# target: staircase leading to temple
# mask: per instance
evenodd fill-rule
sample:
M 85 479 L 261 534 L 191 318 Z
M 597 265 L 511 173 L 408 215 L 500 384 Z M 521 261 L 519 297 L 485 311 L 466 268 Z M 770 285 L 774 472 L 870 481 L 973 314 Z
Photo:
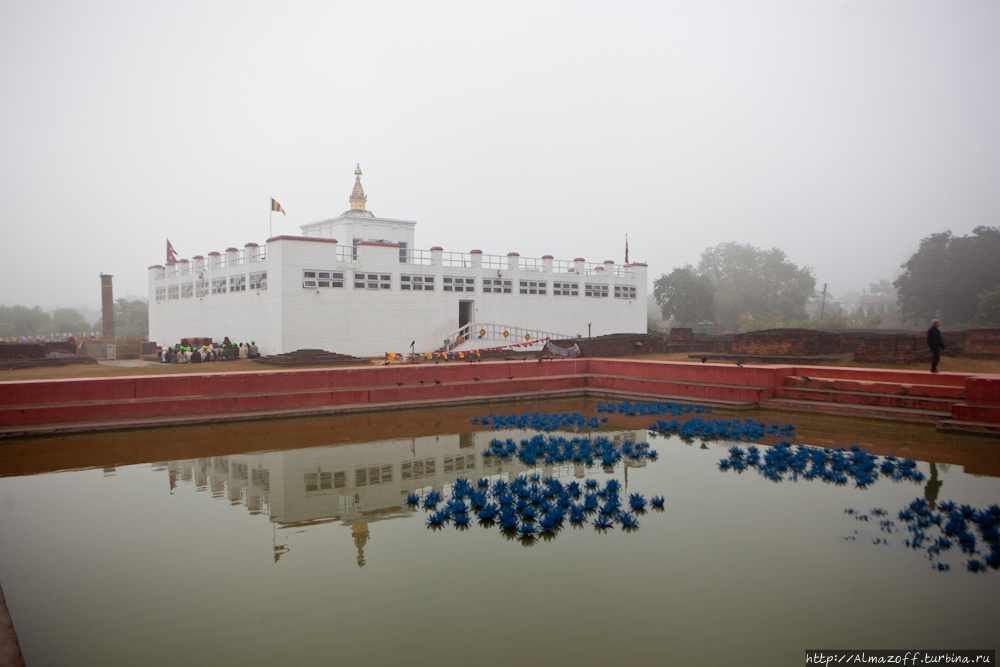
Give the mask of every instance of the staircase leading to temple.
M 908 371 L 884 371 L 879 373 L 876 379 L 859 375 L 856 369 L 839 369 L 814 367 L 808 369 L 809 375 L 803 374 L 801 368 L 796 369 L 797 375 L 786 376 L 782 385 L 775 388 L 773 397 L 761 401 L 761 408 L 796 410 L 915 421 L 934 422 L 949 419 L 955 406 L 962 403 L 965 397 L 965 376 L 944 373 L 935 375 Z
M 540 342 L 547 338 L 556 339 L 568 339 L 577 337 L 572 335 L 500 323 L 481 323 L 473 322 L 467 324 L 448 335 L 448 342 L 439 351 L 450 351 L 460 348 L 465 350 L 510 345 L 517 343 L 527 343 Z

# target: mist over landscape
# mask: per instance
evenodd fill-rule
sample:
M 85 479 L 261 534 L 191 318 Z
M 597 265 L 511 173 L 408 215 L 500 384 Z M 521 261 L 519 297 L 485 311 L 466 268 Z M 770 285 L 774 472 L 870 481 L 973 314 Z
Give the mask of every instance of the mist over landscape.
M 290 3 L 277 8 L 266 3 L 4 3 L 0 10 L 0 190 L 7 255 L 0 267 L 0 304 L 80 309 L 89 319 L 100 306 L 100 273 L 114 274 L 116 297 L 145 298 L 148 266 L 164 262 L 168 237 L 182 258 L 265 241 L 270 233 L 298 235 L 300 225 L 335 216 L 346 209 L 356 163 L 361 163 L 370 208 L 377 216 L 417 220 L 417 248 L 440 245 L 450 251 L 623 261 L 627 233 L 631 260 L 648 263 L 650 284 L 727 242 L 783 252 L 788 262 L 809 272 L 832 303 L 852 303 L 874 285 L 894 282 L 923 239 L 949 230 L 958 238 L 998 224 L 1000 165 L 1000 91 L 1000 4 L 909 0 L 879 2 L 523 3 L 481 8 L 440 3 Z M 288 215 L 268 211 L 273 196 Z

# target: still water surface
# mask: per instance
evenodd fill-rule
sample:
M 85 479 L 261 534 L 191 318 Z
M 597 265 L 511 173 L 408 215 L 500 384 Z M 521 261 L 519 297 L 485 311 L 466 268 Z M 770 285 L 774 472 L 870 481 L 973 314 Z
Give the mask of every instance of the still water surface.
M 800 480 L 775 483 L 754 472 L 721 472 L 717 464 L 734 442 L 689 442 L 647 433 L 650 418 L 615 416 L 599 429 L 605 437 L 648 442 L 660 455 L 633 468 L 530 467 L 486 460 L 481 454 L 493 438 L 527 438 L 534 433 L 473 428 L 468 417 L 487 413 L 486 408 L 179 429 L 13 443 L 0 447 L 0 577 L 27 665 L 499 664 L 803 665 L 805 649 L 996 649 L 1000 614 L 1000 572 L 968 573 L 962 553 L 949 554 L 950 572 L 933 571 L 925 552 L 904 547 L 907 532 L 882 533 L 877 523 L 859 521 L 843 510 L 884 508 L 892 518 L 917 497 L 983 507 L 1000 502 L 996 440 L 942 436 L 932 431 L 843 422 L 840 437 L 829 419 L 800 427 L 794 443 L 833 446 L 861 442 L 875 454 L 913 455 L 927 479 L 921 482 L 878 481 L 866 489 Z M 536 470 L 564 481 L 618 478 L 630 493 L 665 496 L 665 511 L 641 514 L 636 532 L 565 526 L 553 536 L 527 543 L 487 527 L 428 529 L 426 512 L 403 502 L 411 491 L 448 490 L 458 477 L 501 479 Z M 592 400 L 492 410 L 579 410 L 586 416 L 596 414 Z

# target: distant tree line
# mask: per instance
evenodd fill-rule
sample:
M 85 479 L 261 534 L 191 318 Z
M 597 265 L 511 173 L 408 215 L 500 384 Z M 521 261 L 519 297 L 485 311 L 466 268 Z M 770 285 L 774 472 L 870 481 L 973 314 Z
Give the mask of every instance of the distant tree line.
M 877 327 L 896 312 L 896 305 L 862 303 L 853 315 L 847 314 L 832 295 L 826 294 L 823 312 L 812 269 L 797 266 L 779 249 L 762 250 L 751 245 L 728 242 L 704 250 L 697 265 L 680 267 L 654 281 L 653 298 L 665 320 L 681 326 L 694 326 L 702 322 L 716 323 L 728 331 L 791 327 L 842 328 L 846 326 Z M 1000 228 L 980 226 L 969 236 L 956 237 L 949 231 L 933 234 L 921 240 L 918 251 L 902 266 L 903 272 L 892 284 L 887 279 L 868 285 L 872 296 L 896 298 L 902 320 L 924 328 L 933 318 L 941 319 L 946 327 L 974 326 L 1000 329 Z M 809 303 L 813 317 L 805 309 Z
M 903 272 L 893 284 L 896 288 L 903 316 L 912 323 L 924 324 L 935 318 L 941 319 L 944 325 L 966 324 L 983 327 L 1000 327 L 1000 228 L 981 226 L 975 228 L 970 236 L 956 237 L 949 231 L 933 234 L 921 240 L 918 250 L 902 267 Z
M 718 322 L 725 330 L 735 330 L 740 327 L 753 327 L 753 321 L 790 321 L 807 319 L 806 304 L 814 294 L 816 282 L 810 267 L 802 268 L 789 261 L 784 252 L 776 248 L 765 250 L 746 244 L 728 242 L 706 249 L 701 255 L 698 266 L 679 267 L 654 282 L 654 298 L 659 305 L 664 319 L 674 321 L 683 326 L 692 326 L 702 322 Z
M 102 333 L 103 322 L 99 319 L 91 324 L 77 308 L 58 308 L 49 312 L 36 305 L 33 309 L 22 305 L 0 306 L 0 338 L 11 338 L 43 336 L 47 337 L 67 333 L 80 337 L 95 331 L 99 337 Z M 143 299 L 130 300 L 121 298 L 115 301 L 115 319 L 116 335 L 120 337 L 148 337 L 148 303 Z

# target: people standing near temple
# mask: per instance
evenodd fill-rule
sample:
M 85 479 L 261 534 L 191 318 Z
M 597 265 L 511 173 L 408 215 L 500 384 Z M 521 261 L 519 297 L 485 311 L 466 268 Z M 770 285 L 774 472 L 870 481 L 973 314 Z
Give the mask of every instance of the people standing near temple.
M 946 349 L 939 329 L 940 323 L 938 319 L 934 319 L 930 327 L 927 332 L 927 344 L 932 353 L 931 366 L 931 373 L 938 373 L 937 366 L 940 359 L 941 350 Z

